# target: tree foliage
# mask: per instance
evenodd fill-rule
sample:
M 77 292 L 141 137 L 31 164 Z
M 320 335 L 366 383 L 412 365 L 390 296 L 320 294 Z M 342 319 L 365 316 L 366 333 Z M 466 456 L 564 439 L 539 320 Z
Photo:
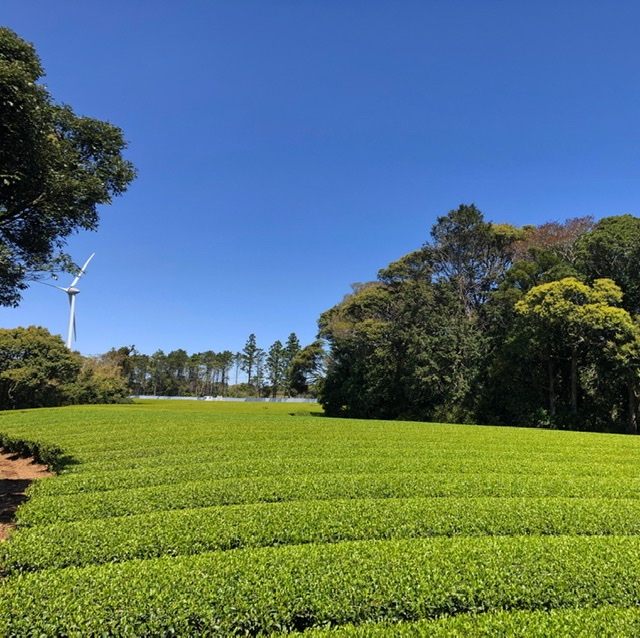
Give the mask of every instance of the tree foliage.
M 624 293 L 622 305 L 633 314 L 640 314 L 640 219 L 629 215 L 602 218 L 590 231 L 581 236 L 577 244 L 578 260 L 581 269 L 589 280 L 607 278 L 615 280 Z
M 513 257 L 513 246 L 521 234 L 514 228 L 507 225 L 495 227 L 490 222 L 485 222 L 482 213 L 473 205 L 460 205 L 458 209 L 450 211 L 446 216 L 439 217 L 431 232 L 433 242 L 424 246 L 431 253 L 430 258 L 434 275 L 441 281 L 446 281 L 452 285 L 467 316 L 471 316 L 479 310 L 486 301 L 489 294 L 500 281 Z
M 546 364 L 549 417 L 577 429 L 594 415 L 594 401 L 606 397 L 611 400 L 609 388 L 616 385 L 616 393 L 622 398 L 630 392 L 635 394 L 639 388 L 635 363 L 628 355 L 635 352 L 640 342 L 640 329 L 628 312 L 618 306 L 622 300 L 621 289 L 611 279 L 597 279 L 591 287 L 571 277 L 532 288 L 515 307 L 521 319 L 514 328 L 529 334 L 529 348 L 539 349 Z M 627 411 L 626 419 L 630 429 L 636 430 L 637 407 L 634 403 L 618 406 L 615 411 L 620 414 Z M 618 392 L 620 379 L 625 381 L 626 391 Z M 565 414 L 558 413 L 563 405 Z
M 27 328 L 0 329 L 0 410 L 59 406 L 77 403 L 110 403 L 126 401 L 128 389 L 118 366 L 106 361 L 83 357 L 67 348 L 61 337 L 52 335 L 45 328 L 32 326 Z
M 241 354 L 226 350 L 218 353 L 211 350 L 189 354 L 183 348 L 166 353 L 160 349 L 151 355 L 140 353 L 133 345 L 111 350 L 99 359 L 117 367 L 126 381 L 130 394 L 164 396 L 219 396 L 254 397 L 299 394 L 303 395 L 312 392 L 322 372 L 320 361 L 324 353 L 321 342 L 316 341 L 306 348 L 300 348 L 299 341 L 295 333 L 291 333 L 284 346 L 278 339 L 266 352 L 258 346 L 255 334 L 250 335 Z M 239 372 L 242 367 L 246 376 L 239 382 Z
M 640 303 L 640 262 L 640 220 L 629 215 L 605 219 L 596 224 L 588 217 L 521 228 L 488 223 L 476 207 L 463 205 L 436 220 L 429 242 L 379 271 L 378 281 L 353 285 L 353 292 L 319 318 L 319 335 L 330 343 L 326 374 L 319 396 L 328 414 L 359 417 L 402 418 L 636 432 L 640 391 L 640 332 L 634 316 Z
M 249 336 L 242 352 L 242 362 L 241 367 L 247 374 L 248 382 L 252 383 L 253 375 L 257 367 L 259 356 L 259 351 L 255 334 L 251 333 Z
M 76 116 L 70 106 L 56 104 L 44 85 L 37 83 L 45 73 L 33 46 L 21 39 L 8 28 L 0 27 L 0 185 L 0 305 L 17 306 L 30 278 L 39 271 L 73 267 L 68 256 L 60 252 L 69 236 L 79 230 L 96 230 L 99 220 L 98 205 L 111 203 L 113 197 L 122 194 L 135 176 L 133 165 L 121 156 L 126 144 L 121 130 L 109 123 L 86 117 Z

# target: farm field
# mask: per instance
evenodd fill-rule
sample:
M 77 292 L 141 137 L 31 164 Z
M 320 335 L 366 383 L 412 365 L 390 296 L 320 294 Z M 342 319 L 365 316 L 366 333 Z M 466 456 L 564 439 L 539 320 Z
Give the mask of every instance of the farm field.
M 141 401 L 135 405 L 76 407 L 0 413 L 0 442 L 21 449 L 37 442 L 40 455 L 59 469 L 59 476 L 40 480 L 29 489 L 30 500 L 17 511 L 18 528 L 0 548 L 0 635 L 156 635 L 356 637 L 372 636 L 640 636 L 640 437 L 456 425 L 321 418 L 314 404 Z

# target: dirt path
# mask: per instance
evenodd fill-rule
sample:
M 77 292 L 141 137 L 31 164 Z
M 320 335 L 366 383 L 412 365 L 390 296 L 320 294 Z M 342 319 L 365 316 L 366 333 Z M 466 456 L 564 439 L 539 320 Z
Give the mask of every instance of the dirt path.
M 34 462 L 33 459 L 20 457 L 0 449 L 0 541 L 7 539 L 10 531 L 14 526 L 12 522 L 15 511 L 20 504 L 26 499 L 25 491 L 34 479 L 53 475 L 46 466 Z

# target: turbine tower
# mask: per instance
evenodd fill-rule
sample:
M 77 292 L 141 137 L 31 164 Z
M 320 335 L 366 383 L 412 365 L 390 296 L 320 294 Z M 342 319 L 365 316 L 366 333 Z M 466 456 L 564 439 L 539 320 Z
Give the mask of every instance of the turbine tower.
M 68 288 L 64 288 L 57 286 L 52 286 L 67 293 L 70 305 L 70 313 L 68 335 L 66 344 L 67 348 L 71 349 L 72 339 L 75 338 L 76 333 L 75 314 L 75 297 L 80 291 L 75 287 L 80 278 L 84 273 L 89 263 L 96 253 L 93 253 L 88 259 L 80 271 L 74 279 Z

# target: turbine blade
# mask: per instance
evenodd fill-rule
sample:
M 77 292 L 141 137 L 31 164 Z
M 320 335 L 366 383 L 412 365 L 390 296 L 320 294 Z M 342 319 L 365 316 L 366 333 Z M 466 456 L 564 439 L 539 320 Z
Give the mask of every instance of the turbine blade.
M 45 282 L 38 282 L 38 283 L 61 290 L 65 292 L 68 292 L 68 288 L 65 288 L 58 286 Z
M 81 276 L 84 274 L 87 267 L 92 258 L 94 257 L 95 253 L 93 253 L 87 260 L 82 268 L 71 284 L 69 288 L 73 288 L 77 283 Z
M 74 313 L 73 324 L 73 337 L 74 341 L 77 341 L 77 337 L 76 324 L 75 314 Z

